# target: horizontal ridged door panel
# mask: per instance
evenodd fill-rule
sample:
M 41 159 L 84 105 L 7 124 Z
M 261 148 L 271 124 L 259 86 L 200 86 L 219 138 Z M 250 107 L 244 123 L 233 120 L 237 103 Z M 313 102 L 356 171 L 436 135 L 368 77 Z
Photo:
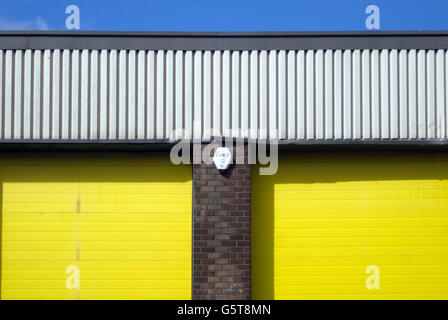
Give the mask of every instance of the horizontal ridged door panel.
M 0 161 L 0 175 L 2 186 L 2 260 L 1 299 L 191 299 L 191 169 L 187 166 L 172 166 L 168 157 L 128 156 L 113 154 L 78 155 L 72 154 L 32 155 L 26 159 L 18 155 L 5 154 Z M 67 287 L 66 281 L 72 273 L 66 270 L 70 265 L 79 268 L 79 289 Z
M 318 154 L 280 154 L 278 174 L 270 176 L 260 176 L 256 167 L 253 172 L 252 235 L 252 298 L 257 299 L 448 299 L 448 159 L 446 154 L 347 154 L 322 153 Z M 369 289 L 366 284 L 371 273 L 368 266 L 376 266 L 379 271 L 379 288 Z

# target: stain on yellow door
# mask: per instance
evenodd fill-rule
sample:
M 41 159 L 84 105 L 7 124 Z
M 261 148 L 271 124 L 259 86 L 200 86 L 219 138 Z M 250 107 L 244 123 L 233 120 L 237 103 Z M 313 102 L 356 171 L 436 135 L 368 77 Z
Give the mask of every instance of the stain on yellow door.
M 2 154 L 0 160 L 2 236 L 1 299 L 191 299 L 191 166 L 172 166 L 168 156 L 156 156 L 152 154 L 117 154 L 113 153 L 93 154 L 58 153 L 36 154 Z

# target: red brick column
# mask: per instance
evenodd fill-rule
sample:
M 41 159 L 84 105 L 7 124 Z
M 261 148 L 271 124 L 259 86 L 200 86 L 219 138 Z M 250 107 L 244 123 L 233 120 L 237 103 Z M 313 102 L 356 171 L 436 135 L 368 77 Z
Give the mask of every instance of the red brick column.
M 251 298 L 251 172 L 250 165 L 245 160 L 245 164 L 233 164 L 226 175 L 220 174 L 214 165 L 198 164 L 193 164 L 193 299 L 201 300 L 208 299 L 238 299 L 245 300 Z

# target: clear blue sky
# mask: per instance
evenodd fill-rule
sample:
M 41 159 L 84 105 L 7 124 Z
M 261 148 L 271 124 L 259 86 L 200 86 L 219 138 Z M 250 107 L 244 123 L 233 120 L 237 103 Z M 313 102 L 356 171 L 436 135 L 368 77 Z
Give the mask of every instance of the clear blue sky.
M 65 8 L 71 4 L 78 5 L 81 13 L 81 30 L 164 31 L 307 31 L 344 30 L 366 30 L 365 21 L 367 15 L 364 11 L 369 4 L 377 5 L 381 11 L 381 30 L 448 30 L 448 0 L 330 0 L 182 0 L 75 0 L 71 1 L 61 0 L 0 0 L 0 29 L 38 29 L 65 30 Z

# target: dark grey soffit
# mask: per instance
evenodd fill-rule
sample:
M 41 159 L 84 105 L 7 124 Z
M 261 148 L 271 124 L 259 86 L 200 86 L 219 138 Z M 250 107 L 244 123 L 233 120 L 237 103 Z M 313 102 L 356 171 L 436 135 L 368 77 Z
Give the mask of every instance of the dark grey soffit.
M 164 150 L 169 149 L 181 140 L 173 141 L 166 139 L 142 140 L 52 140 L 42 139 L 40 140 L 0 140 L 0 150 L 11 148 L 38 148 L 42 147 L 51 149 L 59 146 L 70 149 L 84 146 L 89 147 L 99 146 L 117 148 L 156 149 Z M 334 148 L 345 147 L 352 147 L 356 148 L 369 147 L 408 148 L 429 148 L 434 147 L 448 150 L 448 140 L 444 139 L 436 139 L 394 140 L 374 139 L 368 140 L 277 140 L 278 148 L 291 149 L 306 147 L 317 148 L 336 147 Z M 255 140 L 242 139 L 238 138 L 232 140 L 235 142 L 239 141 L 245 144 L 249 143 L 255 143 Z M 194 140 L 194 142 L 206 144 L 211 141 L 204 141 Z
M 121 152 L 161 152 L 165 153 L 169 152 L 174 144 L 166 143 L 126 143 L 122 142 L 120 143 L 0 143 L 0 152 L 38 151 L 86 152 L 102 151 Z M 297 151 L 324 152 L 330 151 L 343 152 L 357 151 L 366 152 L 372 151 L 401 152 L 448 152 L 448 144 L 441 144 L 437 143 L 424 143 L 420 144 L 416 143 L 412 144 L 408 143 L 375 143 L 353 144 L 334 143 L 300 144 L 279 144 L 278 148 L 280 152 L 293 152 Z
M 266 50 L 275 49 L 279 50 L 316 49 L 448 49 L 448 31 L 405 31 L 401 32 L 391 31 L 328 32 L 113 32 L 67 31 L 0 31 L 0 49 L 83 49 L 152 50 Z
M 448 146 L 448 139 L 414 139 L 410 140 L 390 139 L 381 139 L 355 140 L 342 139 L 338 140 L 276 140 L 278 145 L 396 145 L 443 145 Z M 107 140 L 97 139 L 62 139 L 58 140 L 42 139 L 36 139 L 32 140 L 26 139 L 0 139 L 0 145 L 5 144 L 49 144 L 53 145 L 62 144 L 133 144 L 141 145 L 156 144 L 161 144 L 174 145 L 182 140 L 158 139 L 111 139 Z M 232 138 L 233 141 L 240 141 L 244 143 L 254 143 L 259 142 L 264 143 L 267 141 L 262 139 L 256 140 L 250 140 L 246 138 Z M 187 141 L 205 144 L 209 143 L 211 140 L 185 140 Z M 216 137 L 216 139 L 222 139 L 223 142 L 225 137 Z M 268 139 L 267 142 L 274 141 Z

